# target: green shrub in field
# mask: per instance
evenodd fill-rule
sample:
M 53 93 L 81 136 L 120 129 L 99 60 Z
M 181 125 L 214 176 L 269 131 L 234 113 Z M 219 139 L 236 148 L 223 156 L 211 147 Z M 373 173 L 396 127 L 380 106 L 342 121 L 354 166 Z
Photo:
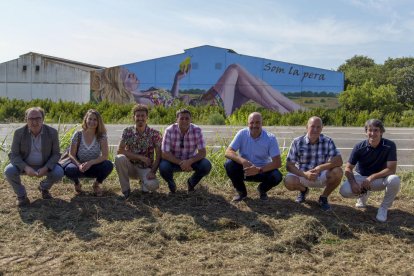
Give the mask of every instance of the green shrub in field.
M 208 158 L 212 165 L 212 169 L 210 173 L 211 177 L 215 177 L 224 178 L 226 177 L 226 173 L 224 168 L 225 156 L 225 151 L 227 147 L 227 146 L 223 145 L 218 148 L 208 148 L 207 153 L 207 160 Z
M 400 113 L 398 114 L 392 114 L 394 116 L 400 118 L 400 126 L 413 127 L 414 125 L 414 110 L 410 109 L 412 110 L 407 110 L 403 111 L 402 115 L 402 117 Z M 387 116 L 391 114 L 388 114 L 387 114 Z
M 231 115 L 226 118 L 226 124 L 231 125 L 247 125 L 247 120 L 249 115 L 253 112 L 259 112 L 262 114 L 263 120 L 264 122 L 275 114 L 279 114 L 275 112 L 264 108 L 253 103 L 248 103 L 237 109 L 231 114 Z
M 96 109 L 100 112 L 104 122 L 113 123 L 130 123 L 132 120 L 132 109 L 134 105 L 135 104 L 115 104 L 105 101 L 99 103 L 96 107 Z
M 395 110 L 395 104 L 389 109 L 385 103 L 386 99 L 385 100 L 381 89 L 372 93 L 380 95 L 377 104 L 382 103 L 381 108 L 369 110 L 371 109 L 356 110 L 345 105 L 336 109 L 329 109 L 320 107 L 311 109 L 283 114 L 261 107 L 254 103 L 248 103 L 239 108 L 231 115 L 226 117 L 223 107 L 206 105 L 196 106 L 188 106 L 181 102 L 176 101 L 173 106 L 169 107 L 158 106 L 150 107 L 149 122 L 152 124 L 170 125 L 176 121 L 175 114 L 178 109 L 182 108 L 186 108 L 192 112 L 192 120 L 195 124 L 222 125 L 247 125 L 247 119 L 249 114 L 256 111 L 262 114 L 264 125 L 277 126 L 298 126 L 305 125 L 308 119 L 312 116 L 317 116 L 321 117 L 325 125 L 346 126 L 362 126 L 368 118 L 377 118 L 383 120 L 387 126 L 409 127 L 414 125 L 414 113 L 410 107 L 408 110 Z M 27 108 L 34 106 L 40 106 L 45 110 L 46 114 L 45 122 L 50 123 L 81 123 L 84 115 L 91 108 L 98 110 L 101 114 L 106 124 L 115 123 L 132 123 L 132 118 L 131 110 L 134 104 L 117 104 L 105 101 L 98 103 L 91 102 L 82 104 L 71 102 L 53 102 L 50 100 L 34 100 L 26 102 L 22 100 L 0 98 L 0 122 L 6 123 L 11 122 L 24 122 L 24 113 Z
M 166 124 L 166 125 L 174 123 L 176 120 L 176 111 L 180 109 L 185 108 L 189 110 L 192 114 L 192 122 L 196 124 L 220 124 L 222 121 L 221 116 L 224 120 L 224 109 L 217 106 L 189 106 L 179 102 L 172 106 L 167 108 L 160 106 L 151 107 L 149 115 L 149 119 L 152 124 Z
M 288 152 L 288 148 L 287 148 L 283 150 L 281 148 L 281 155 L 282 165 L 280 169 L 278 170 L 284 175 L 282 176 L 286 176 L 287 172 L 286 167 L 286 159 Z
M 46 118 L 53 122 L 57 117 L 57 121 L 64 123 L 76 122 L 80 122 L 83 117 L 81 104 L 76 103 L 72 102 L 66 102 L 60 101 L 53 105 L 49 111 L 46 111 Z
M 217 113 L 213 113 L 209 118 L 208 124 L 211 125 L 225 125 L 225 117 L 221 114 Z
M 75 132 L 78 128 L 79 125 L 75 125 L 75 126 L 68 129 L 67 126 L 63 125 L 59 125 L 58 128 L 59 140 L 61 152 L 65 151 L 70 146 L 71 142 L 71 138 Z
M 0 121 L 3 122 L 16 122 L 23 121 L 24 119 L 24 113 L 27 108 L 26 109 L 26 104 L 23 100 L 19 100 L 13 99 L 14 100 L 9 100 L 5 98 L 0 98 Z
M 0 166 L 1 172 L 3 172 L 6 166 L 9 162 L 8 161 L 7 154 L 9 153 L 10 149 L 10 145 L 7 144 L 6 139 L 7 141 L 7 136 L 6 136 L 1 140 L 0 141 L 0 154 L 5 157 L 0 159 Z

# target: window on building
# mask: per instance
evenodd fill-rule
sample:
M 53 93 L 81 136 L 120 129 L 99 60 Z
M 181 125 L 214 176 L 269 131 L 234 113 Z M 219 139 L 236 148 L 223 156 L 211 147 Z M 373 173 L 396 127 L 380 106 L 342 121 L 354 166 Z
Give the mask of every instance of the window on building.
M 191 69 L 195 70 L 198 69 L 198 63 L 196 62 L 194 63 L 192 63 Z
M 217 70 L 221 70 L 222 68 L 222 63 L 215 63 L 215 69 Z

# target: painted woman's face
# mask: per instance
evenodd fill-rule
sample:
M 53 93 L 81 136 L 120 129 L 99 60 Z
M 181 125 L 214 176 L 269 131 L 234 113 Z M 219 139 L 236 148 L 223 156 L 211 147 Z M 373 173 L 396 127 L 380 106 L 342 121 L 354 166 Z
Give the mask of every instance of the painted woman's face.
M 139 80 L 135 74 L 136 73 L 130 72 L 126 69 L 122 68 L 121 72 L 121 76 L 123 80 L 123 82 L 125 89 L 131 92 L 137 90 L 137 89 L 139 85 Z

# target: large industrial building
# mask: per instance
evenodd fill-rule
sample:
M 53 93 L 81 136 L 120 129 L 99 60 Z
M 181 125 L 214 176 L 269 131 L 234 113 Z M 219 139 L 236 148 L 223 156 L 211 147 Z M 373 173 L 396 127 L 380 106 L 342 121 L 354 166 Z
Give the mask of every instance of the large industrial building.
M 50 99 L 54 101 L 62 100 L 65 101 L 73 101 L 83 103 L 90 101 L 90 72 L 94 70 L 102 69 L 103 67 L 83 63 L 36 53 L 30 52 L 19 57 L 20 58 L 5 62 L 0 64 L 0 97 L 6 97 L 12 99 L 22 99 L 28 101 L 34 99 Z
M 191 69 L 187 75 L 180 82 L 180 89 L 208 89 L 218 81 L 228 67 L 233 64 L 237 64 L 245 68 L 250 74 L 276 89 L 282 92 L 297 92 L 306 91 L 323 92 L 321 91 L 338 93 L 343 90 L 344 84 L 344 74 L 340 72 L 279 61 L 258 57 L 254 57 L 241 54 L 229 49 L 206 45 L 184 50 L 184 53 L 143 61 L 122 65 L 120 65 L 136 75 L 140 81 L 140 89 L 145 90 L 151 87 L 160 87 L 171 88 L 176 73 L 180 68 L 186 62 L 191 64 Z
M 193 103 L 197 100 L 201 102 L 208 98 L 215 98 L 225 107 L 227 115 L 248 101 L 252 101 L 276 111 L 289 112 L 300 108 L 282 95 L 287 92 L 327 92 L 340 93 L 344 87 L 344 74 L 340 72 L 239 54 L 229 49 L 206 45 L 188 49 L 181 53 L 174 55 L 107 68 L 34 53 L 27 53 L 14 60 L 0 64 L 0 97 L 4 97 L 30 100 L 35 98 L 81 102 L 107 100 L 120 103 L 135 102 L 155 105 L 159 104 L 167 106 L 176 99 L 182 99 Z M 193 95 L 202 95 L 207 93 L 211 96 L 197 99 Z

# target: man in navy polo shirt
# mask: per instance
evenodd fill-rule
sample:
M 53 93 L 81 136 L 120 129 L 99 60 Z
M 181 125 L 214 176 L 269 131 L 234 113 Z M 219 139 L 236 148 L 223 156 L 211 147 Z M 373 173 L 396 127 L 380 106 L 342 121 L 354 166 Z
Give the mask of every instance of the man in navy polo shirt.
M 342 185 L 340 189 L 340 194 L 344 197 L 358 197 L 357 202 L 355 206 L 359 208 L 365 208 L 370 191 L 378 191 L 385 190 L 385 195 L 382 203 L 378 210 L 376 219 L 381 222 L 387 221 L 387 211 L 391 206 L 400 188 L 400 179 L 396 174 L 397 160 L 396 147 L 395 143 L 382 137 L 385 131 L 382 121 L 375 119 L 370 119 L 365 124 L 365 131 L 368 139 L 361 142 L 355 145 L 345 169 L 345 175 L 348 179 Z M 352 173 L 355 166 L 356 173 Z
M 247 196 L 247 190 L 244 181 L 248 181 L 261 182 L 257 188 L 261 200 L 268 200 L 267 192 L 273 187 L 279 184 L 282 179 L 282 175 L 278 170 L 281 166 L 281 160 L 279 147 L 275 136 L 262 128 L 262 118 L 261 114 L 257 112 L 252 112 L 248 118 L 248 127 L 243 129 L 238 132 L 229 146 L 226 150 L 225 156 L 228 160 L 224 163 L 227 174 L 231 180 L 233 185 L 237 192 L 233 199 L 236 202 L 244 200 Z

